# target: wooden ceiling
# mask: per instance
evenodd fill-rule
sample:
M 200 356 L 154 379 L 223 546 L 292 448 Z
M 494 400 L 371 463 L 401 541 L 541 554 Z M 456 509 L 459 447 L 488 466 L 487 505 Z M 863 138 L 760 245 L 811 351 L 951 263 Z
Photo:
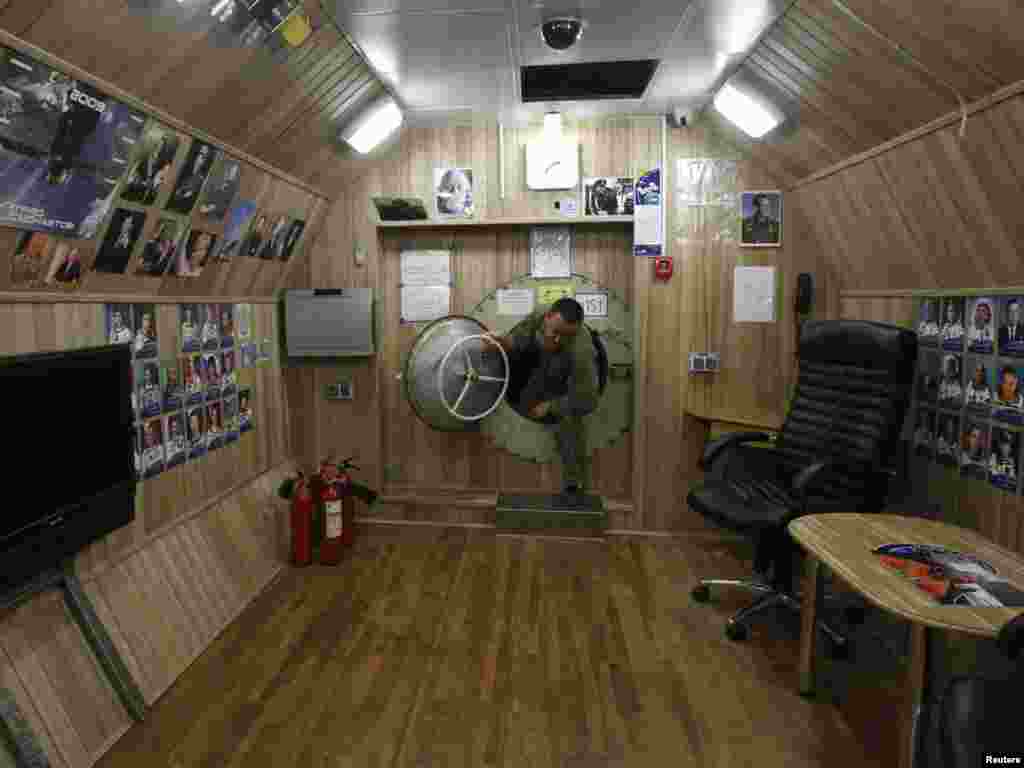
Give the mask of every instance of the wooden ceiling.
M 210 14 L 210 3 L 179 3 L 175 0 L 49 0 L 0 0 L 0 27 L 116 86 L 177 118 L 318 188 L 329 182 L 330 156 L 337 151 L 336 134 L 347 118 L 384 90 L 362 59 L 336 29 L 322 17 L 318 0 L 303 0 L 314 33 L 298 48 L 247 47 L 226 39 L 224 25 Z
M 782 128 L 759 141 L 751 140 L 709 108 L 704 114 L 726 135 L 785 184 L 790 184 L 847 158 L 884 143 L 959 108 L 959 100 L 946 83 L 956 88 L 969 104 L 1021 79 L 1024 69 L 1024 4 L 993 0 L 964 3 L 952 0 L 796 0 L 764 37 L 739 68 L 736 79 L 753 85 L 790 117 Z M 870 30 L 875 29 L 911 55 L 907 56 Z M 909 56 L 924 65 L 932 74 L 924 72 Z

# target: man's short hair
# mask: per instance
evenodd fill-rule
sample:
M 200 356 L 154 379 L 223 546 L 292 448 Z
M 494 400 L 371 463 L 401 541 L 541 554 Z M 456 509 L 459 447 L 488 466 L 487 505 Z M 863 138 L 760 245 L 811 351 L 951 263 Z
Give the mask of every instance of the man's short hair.
M 1007 303 L 1007 308 L 1019 305 L 1020 301 L 1016 298 L 1011 298 Z
M 582 322 L 584 314 L 582 306 L 574 299 L 569 297 L 563 297 L 554 302 L 551 307 L 551 311 L 559 313 L 565 321 L 570 324 L 577 324 Z

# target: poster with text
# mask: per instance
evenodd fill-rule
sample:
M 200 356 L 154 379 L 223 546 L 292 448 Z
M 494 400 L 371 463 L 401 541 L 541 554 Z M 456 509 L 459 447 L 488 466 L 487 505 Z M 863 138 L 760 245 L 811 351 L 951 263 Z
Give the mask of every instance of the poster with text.
M 661 178 L 660 169 L 653 169 L 640 177 L 637 181 L 635 191 L 634 224 L 633 252 L 635 256 L 660 256 L 663 252 L 663 235 L 662 230 L 663 210 L 663 197 L 661 191 Z
M 106 233 L 96 258 L 95 271 L 106 273 L 124 274 L 136 244 L 141 235 L 146 216 L 141 212 L 129 209 L 119 208 L 114 211 L 107 228 Z
M 217 240 L 216 236 L 208 232 L 193 229 L 179 246 L 170 273 L 182 277 L 199 277 L 206 266 L 212 263 L 214 247 Z
M 174 160 L 180 145 L 180 137 L 175 131 L 151 119 L 146 126 L 139 142 L 135 159 L 130 168 L 120 192 L 121 199 L 146 206 L 153 205 L 168 186 Z
M 242 245 L 242 255 L 251 258 L 265 258 L 265 252 L 264 245 L 269 235 L 269 217 L 267 213 L 261 212 L 256 216 L 248 234 Z
M 999 354 L 1010 356 L 1024 356 L 1024 310 L 1024 296 L 1009 296 L 1000 300 L 998 338 Z
M 171 270 L 176 249 L 184 231 L 185 224 L 175 219 L 163 218 L 158 221 L 149 240 L 145 244 L 142 249 L 135 272 L 139 275 L 154 276 L 163 276 Z
M 283 214 L 271 215 L 268 235 L 263 245 L 263 250 L 260 254 L 261 259 L 280 261 L 282 258 L 290 221 L 288 216 Z
M 942 341 L 942 349 L 949 351 L 961 351 L 963 348 L 965 299 L 961 297 L 948 297 L 942 300 L 942 319 L 940 329 L 940 334 Z
M 198 211 L 202 215 L 218 221 L 223 219 L 238 193 L 240 184 L 241 162 L 223 153 L 220 159 L 214 168 L 206 184 Z
M 937 351 L 924 349 L 920 354 L 917 373 L 917 398 L 919 402 L 930 403 L 937 403 L 942 361 Z
M 0 224 L 49 233 L 83 237 L 94 235 L 102 207 L 112 198 L 124 173 L 146 118 L 90 86 L 12 50 L 0 46 Z
M 108 344 L 131 344 L 134 338 L 133 328 L 132 305 L 128 304 L 105 304 L 106 336 Z
M 183 464 L 187 459 L 188 447 L 183 413 L 178 412 L 165 416 L 165 465 L 167 469 Z
M 45 268 L 49 262 L 58 238 L 43 232 L 26 231 L 19 232 L 12 260 L 11 279 L 12 285 L 22 287 L 32 286 L 41 283 Z
M 994 299 L 978 297 L 971 299 L 968 305 L 966 329 L 968 351 L 983 354 L 993 353 L 996 330 L 994 324 Z
M 289 261 L 294 253 L 296 247 L 302 236 L 305 226 L 304 220 L 294 219 L 289 225 L 282 254 L 281 259 L 284 261 Z
M 167 210 L 184 215 L 191 214 L 204 184 L 219 153 L 213 146 L 197 140 L 193 140 L 180 173 L 174 190 L 166 206 Z
M 133 309 L 134 327 L 136 331 L 133 347 L 135 358 L 152 358 L 158 355 L 158 345 L 156 315 L 156 310 L 154 304 L 134 304 Z
M 217 261 L 228 261 L 239 254 L 243 241 L 247 235 L 248 227 L 256 211 L 256 203 L 249 200 L 238 200 L 231 207 L 227 215 L 224 232 L 217 255 Z

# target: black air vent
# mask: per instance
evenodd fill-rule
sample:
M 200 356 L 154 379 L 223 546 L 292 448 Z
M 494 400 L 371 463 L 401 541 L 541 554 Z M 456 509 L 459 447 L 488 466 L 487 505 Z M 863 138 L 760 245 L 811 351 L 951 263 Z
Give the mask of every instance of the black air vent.
M 621 99 L 637 99 L 641 98 L 658 64 L 657 60 L 639 60 L 633 61 L 601 62 L 543 66 L 527 66 L 521 68 L 522 102 Z

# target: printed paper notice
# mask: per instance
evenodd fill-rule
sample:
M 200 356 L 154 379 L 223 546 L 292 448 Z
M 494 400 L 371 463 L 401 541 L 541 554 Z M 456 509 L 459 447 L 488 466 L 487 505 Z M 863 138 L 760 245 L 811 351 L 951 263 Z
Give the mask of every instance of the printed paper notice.
M 498 316 L 524 316 L 530 314 L 534 308 L 534 291 L 530 289 L 498 289 L 497 294 Z
M 444 250 L 425 250 L 421 251 L 401 251 L 401 277 L 400 281 L 402 286 L 434 286 L 451 284 L 450 251 Z
M 559 299 L 567 296 L 572 297 L 575 293 L 573 281 L 566 281 L 564 282 L 550 283 L 538 286 L 536 290 L 536 301 L 539 306 L 546 308 Z
M 663 237 L 662 232 L 662 203 L 660 169 L 654 169 L 638 178 L 634 190 L 635 200 L 633 217 L 634 237 L 633 251 L 635 256 L 662 256 Z
M 775 294 L 776 290 L 775 267 L 736 267 L 734 273 L 734 322 L 775 322 Z
M 401 287 L 401 321 L 405 323 L 426 322 L 442 318 L 450 314 L 450 286 L 421 286 Z

